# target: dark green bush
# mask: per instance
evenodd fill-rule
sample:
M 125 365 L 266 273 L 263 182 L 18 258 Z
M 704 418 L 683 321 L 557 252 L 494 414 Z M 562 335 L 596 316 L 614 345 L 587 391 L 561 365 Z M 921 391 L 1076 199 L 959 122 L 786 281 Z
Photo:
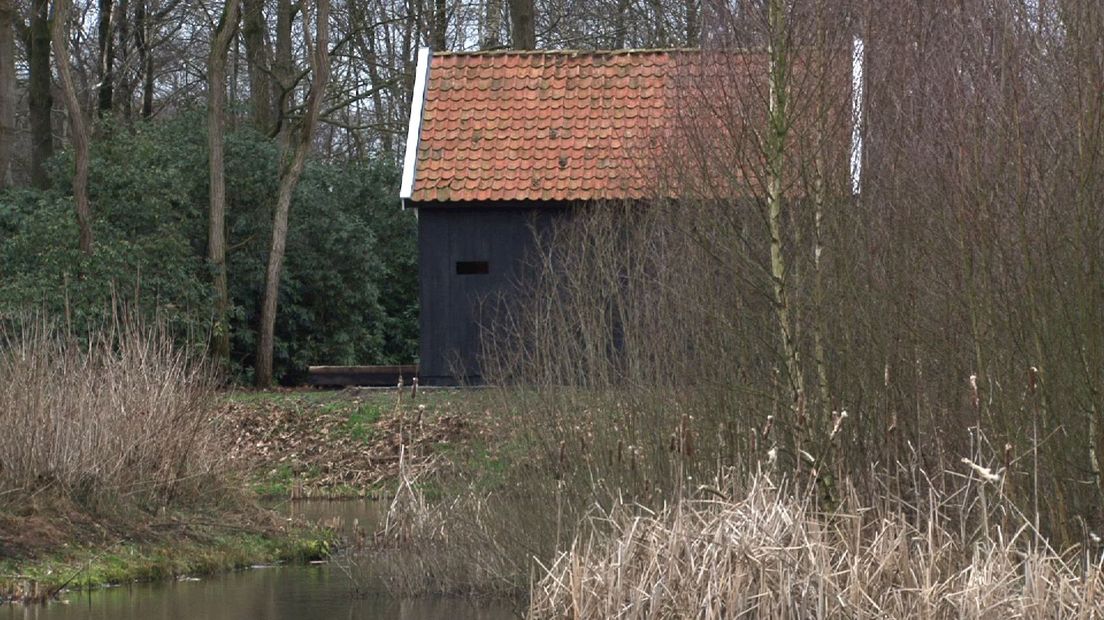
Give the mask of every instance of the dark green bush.
M 95 253 L 91 256 L 80 255 L 64 156 L 56 162 L 52 191 L 16 190 L 0 194 L 0 317 L 10 318 L 37 311 L 67 317 L 71 329 L 79 336 L 102 322 L 112 307 L 124 306 L 160 316 L 187 339 L 204 340 L 211 321 L 212 300 L 206 256 L 208 178 L 205 129 L 200 115 L 186 115 L 172 121 L 107 132 L 93 144 L 90 189 L 95 221 Z M 412 361 L 416 347 L 416 262 L 414 214 L 400 210 L 396 195 L 397 176 L 393 166 L 386 162 L 332 163 L 315 161 L 308 165 L 293 201 L 276 330 L 275 374 L 285 383 L 297 381 L 309 364 L 394 363 Z M 246 128 L 227 134 L 228 259 L 231 293 L 232 367 L 236 380 L 250 380 L 271 228 L 271 213 L 277 185 L 278 148 L 272 141 Z

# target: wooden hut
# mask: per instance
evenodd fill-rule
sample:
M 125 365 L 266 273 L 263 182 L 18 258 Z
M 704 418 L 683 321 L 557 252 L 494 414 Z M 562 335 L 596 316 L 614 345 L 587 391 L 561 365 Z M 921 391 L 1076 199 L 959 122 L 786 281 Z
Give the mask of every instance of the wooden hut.
M 700 52 L 689 50 L 596 51 L 511 51 L 434 54 L 423 48 L 419 54 L 401 188 L 404 208 L 417 208 L 419 227 L 420 328 L 419 374 L 423 385 L 482 381 L 480 331 L 490 320 L 498 304 L 529 277 L 525 259 L 535 247 L 537 235 L 555 220 L 581 205 L 615 201 L 641 201 L 655 195 L 657 145 L 669 138 L 672 120 L 678 114 L 677 81 L 691 67 L 700 65 Z

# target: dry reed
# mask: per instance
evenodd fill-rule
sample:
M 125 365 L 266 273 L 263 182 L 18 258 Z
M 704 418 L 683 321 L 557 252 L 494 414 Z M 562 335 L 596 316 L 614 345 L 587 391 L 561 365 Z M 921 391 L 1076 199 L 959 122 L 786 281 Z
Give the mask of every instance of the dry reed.
M 550 564 L 532 590 L 529 618 L 907 618 L 1087 618 L 1104 616 L 1104 602 L 1098 593 L 1104 585 L 1099 558 L 1080 552 L 1057 553 L 1039 541 L 1026 522 L 1008 533 L 995 524 L 987 536 L 958 527 L 962 493 L 936 500 L 920 519 L 911 519 L 898 509 L 859 505 L 853 494 L 849 506 L 829 516 L 816 513 L 813 503 L 797 498 L 762 475 L 751 480 L 750 489 L 734 498 L 687 500 L 655 513 L 620 504 L 607 512 Z
M 22 505 L 35 498 L 61 497 L 93 510 L 136 508 L 155 510 L 185 499 L 193 502 L 202 494 L 214 497 L 220 488 L 211 483 L 222 478 L 223 441 L 211 416 L 215 384 L 206 362 L 189 350 L 176 347 L 164 329 L 134 320 L 121 320 L 94 334 L 81 344 L 47 321 L 37 320 L 0 332 L 0 449 L 0 505 Z

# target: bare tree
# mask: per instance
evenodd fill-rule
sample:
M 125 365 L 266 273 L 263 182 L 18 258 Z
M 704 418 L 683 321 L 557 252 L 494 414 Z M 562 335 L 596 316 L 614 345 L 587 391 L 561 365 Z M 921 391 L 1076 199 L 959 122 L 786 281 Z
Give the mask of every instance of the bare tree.
M 215 313 L 213 329 L 213 355 L 221 364 L 228 362 L 230 354 L 230 330 L 228 316 L 230 298 L 227 278 L 225 216 L 226 207 L 224 153 L 226 68 L 228 52 L 236 30 L 240 11 L 239 0 L 227 0 L 213 36 L 208 63 L 208 116 L 209 182 L 208 259 L 212 268 L 213 287 L 215 295 Z
M 150 48 L 150 28 L 148 0 L 136 0 L 135 17 L 135 42 L 137 61 L 137 72 L 141 86 L 141 117 L 149 120 L 153 115 L 153 102 L 154 72 L 153 59 Z
M 700 43 L 700 0 L 685 0 L 685 44 L 689 47 L 697 47 Z
M 789 126 L 791 120 L 789 111 L 790 53 L 785 0 L 768 0 L 768 54 L 770 63 L 768 124 L 764 146 L 766 186 L 770 235 L 771 276 L 778 330 L 786 362 L 787 375 L 792 393 L 794 412 L 800 417 L 804 415 L 805 401 L 804 377 L 800 351 L 795 338 L 789 290 L 789 271 L 783 247 L 785 237 L 784 220 L 788 200 L 784 193 Z
M 293 58 L 293 35 L 292 31 L 297 5 L 290 0 L 277 0 L 276 38 L 273 74 L 276 80 L 277 98 L 274 107 L 276 117 L 273 131 L 280 139 L 282 148 L 286 143 L 288 132 L 287 115 L 289 107 L 289 102 L 294 90 L 295 69 Z
M 513 49 L 527 50 L 536 48 L 536 21 L 534 0 L 509 0 L 511 31 L 511 41 Z
M 98 111 L 100 115 L 109 114 L 112 109 L 114 96 L 115 30 L 113 25 L 116 15 L 116 9 L 114 0 L 99 0 L 98 11 L 98 61 L 97 65 L 99 82 L 98 95 Z
M 29 88 L 28 99 L 31 140 L 31 182 L 34 187 L 43 188 L 48 187 L 49 181 L 45 166 L 47 161 L 53 154 L 53 99 L 51 91 L 51 70 L 50 59 L 51 39 L 50 16 L 50 0 L 32 0 L 30 22 L 26 35 L 26 42 L 29 70 Z
M 84 254 L 91 255 L 93 247 L 92 215 L 88 192 L 89 158 L 89 135 L 71 69 L 68 46 L 68 25 L 70 0 L 55 0 L 54 5 L 51 35 L 56 66 L 58 71 L 59 81 L 69 120 L 71 145 L 73 150 L 74 168 L 72 187 L 79 233 L 79 247 Z
M 447 0 L 433 0 L 432 21 L 431 30 L 432 44 L 433 48 L 442 51 L 449 50 L 448 41 L 449 15 L 448 4 Z
M 273 95 L 271 55 L 266 37 L 267 27 L 263 11 L 265 3 L 261 0 L 246 0 L 244 6 L 242 29 L 247 55 L 247 62 L 250 84 L 250 99 L 254 125 L 261 131 L 267 134 L 273 130 L 273 108 L 272 99 Z
M 256 385 L 266 387 L 272 384 L 274 339 L 278 297 L 288 230 L 288 216 L 291 202 L 309 152 L 330 77 L 329 36 L 330 0 L 315 0 L 314 38 L 311 35 L 310 2 L 304 2 L 301 7 L 304 49 L 310 66 L 311 82 L 303 107 L 302 116 L 293 128 L 289 128 L 289 135 L 294 134 L 294 142 L 289 141 L 282 158 L 279 187 L 274 212 L 272 235 L 267 267 L 255 372 Z
M 12 0 L 0 0 L 0 190 L 7 187 L 12 183 L 11 166 L 16 129 L 15 124 L 15 109 L 16 102 L 15 89 L 16 85 L 15 70 L 15 41 L 14 37 L 15 17 L 15 8 Z
M 504 4 L 502 0 L 486 0 L 485 13 L 485 18 L 482 31 L 480 47 L 483 49 L 494 49 L 501 46 L 501 38 L 503 27 Z

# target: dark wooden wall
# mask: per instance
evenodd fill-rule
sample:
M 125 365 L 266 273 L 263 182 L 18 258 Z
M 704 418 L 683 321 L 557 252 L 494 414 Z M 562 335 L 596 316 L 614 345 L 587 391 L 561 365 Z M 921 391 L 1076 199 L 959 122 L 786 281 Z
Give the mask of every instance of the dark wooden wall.
M 449 385 L 459 383 L 481 383 L 483 379 L 479 363 L 481 326 L 489 324 L 500 303 L 508 303 L 518 284 L 527 278 L 526 259 L 536 248 L 535 235 L 548 231 L 553 221 L 569 211 L 568 205 L 552 204 L 416 205 L 419 210 L 420 343 L 419 375 L 422 385 Z M 487 273 L 457 274 L 457 262 L 487 262 Z

